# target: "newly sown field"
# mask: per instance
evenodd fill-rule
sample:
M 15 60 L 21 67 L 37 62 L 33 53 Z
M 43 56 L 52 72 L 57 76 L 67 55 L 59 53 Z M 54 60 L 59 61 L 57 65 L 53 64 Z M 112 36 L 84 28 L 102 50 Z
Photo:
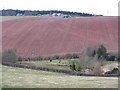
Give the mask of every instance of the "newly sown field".
M 118 78 L 116 77 L 91 77 L 77 76 L 73 76 L 67 75 L 56 73 L 41 71 L 39 71 L 27 69 L 16 68 L 12 67 L 2 66 L 2 87 L 5 88 L 11 88 L 9 87 L 16 88 L 21 88 L 19 87 L 23 88 L 27 87 L 32 88 L 117 88 L 118 86 Z
M 61 19 L 56 18 L 42 17 L 43 16 L 39 17 L 29 18 L 24 19 L 24 18 L 15 20 L 4 21 L 2 23 L 2 46 L 3 51 L 6 50 L 11 49 L 13 48 L 17 50 L 18 57 L 19 56 L 23 57 L 38 56 L 46 56 L 57 55 L 61 55 L 69 53 L 80 53 L 84 51 L 83 49 L 85 49 L 89 46 L 101 44 L 103 44 L 108 50 L 109 51 L 117 52 L 118 50 L 118 24 L 117 17 L 91 17 L 77 18 L 65 19 L 61 18 Z M 6 20 L 8 20 L 9 18 L 8 16 L 8 19 L 6 17 Z

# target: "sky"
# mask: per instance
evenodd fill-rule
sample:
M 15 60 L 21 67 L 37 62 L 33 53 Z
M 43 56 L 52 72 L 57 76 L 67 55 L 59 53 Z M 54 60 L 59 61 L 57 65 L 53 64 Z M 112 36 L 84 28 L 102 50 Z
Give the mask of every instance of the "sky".
M 0 10 L 5 9 L 13 9 L 28 10 L 61 10 L 66 11 L 81 12 L 95 14 L 101 14 L 105 16 L 117 16 L 118 14 L 118 3 L 120 0 L 0 0 Z

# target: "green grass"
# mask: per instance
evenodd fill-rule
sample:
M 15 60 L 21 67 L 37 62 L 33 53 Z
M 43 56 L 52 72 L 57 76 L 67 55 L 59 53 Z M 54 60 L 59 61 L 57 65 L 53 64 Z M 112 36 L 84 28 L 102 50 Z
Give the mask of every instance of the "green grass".
M 20 62 L 21 64 L 34 66 L 39 67 L 44 67 L 52 69 L 59 69 L 66 70 L 70 70 L 70 65 L 73 60 L 76 62 L 79 62 L 79 59 L 67 59 L 65 60 L 52 60 L 52 62 L 50 62 L 50 60 L 36 61 L 24 61 Z M 109 65 L 115 62 L 116 61 L 103 61 L 103 65 Z M 60 62 L 59 63 L 59 61 L 60 61 Z
M 70 67 L 69 66 L 71 61 L 72 61 L 75 59 L 69 60 L 70 59 L 66 60 L 52 60 L 52 62 L 49 61 L 51 60 L 39 61 L 23 61 L 21 62 L 22 64 L 34 66 L 39 67 L 44 67 L 54 69 L 59 69 L 66 70 L 70 70 Z M 76 62 L 77 60 L 78 59 L 75 60 Z
M 2 87 L 7 88 L 27 88 L 25 87 L 34 88 L 117 88 L 118 86 L 118 78 L 116 77 L 91 77 L 77 76 L 73 76 L 62 74 L 49 72 L 33 70 L 28 69 L 16 68 L 12 67 L 2 66 Z

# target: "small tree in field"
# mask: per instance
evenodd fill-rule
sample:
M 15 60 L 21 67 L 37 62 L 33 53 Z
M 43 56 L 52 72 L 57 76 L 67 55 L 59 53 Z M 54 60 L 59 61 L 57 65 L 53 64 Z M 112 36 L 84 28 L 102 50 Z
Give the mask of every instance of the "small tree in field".
M 103 56 L 106 54 L 107 50 L 103 45 L 102 45 L 101 44 L 98 48 L 96 54 L 97 52 L 98 58 L 104 57 Z

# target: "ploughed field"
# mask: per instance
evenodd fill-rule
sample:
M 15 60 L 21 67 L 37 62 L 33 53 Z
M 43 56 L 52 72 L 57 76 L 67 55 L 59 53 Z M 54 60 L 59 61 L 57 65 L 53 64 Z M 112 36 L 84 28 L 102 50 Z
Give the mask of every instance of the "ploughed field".
M 11 20 L 2 22 L 2 47 L 3 51 L 5 50 L 12 49 L 16 49 L 18 55 L 23 57 L 36 56 L 41 56 L 46 55 L 44 56 L 56 55 L 60 55 L 70 53 L 75 53 L 84 51 L 88 46 L 93 45 L 102 44 L 106 46 L 108 50 L 108 51 L 117 52 L 118 50 L 118 22 L 117 17 L 88 17 L 72 18 L 68 18 L 66 19 L 62 18 L 42 17 L 32 17 L 28 18 L 24 18 Z

